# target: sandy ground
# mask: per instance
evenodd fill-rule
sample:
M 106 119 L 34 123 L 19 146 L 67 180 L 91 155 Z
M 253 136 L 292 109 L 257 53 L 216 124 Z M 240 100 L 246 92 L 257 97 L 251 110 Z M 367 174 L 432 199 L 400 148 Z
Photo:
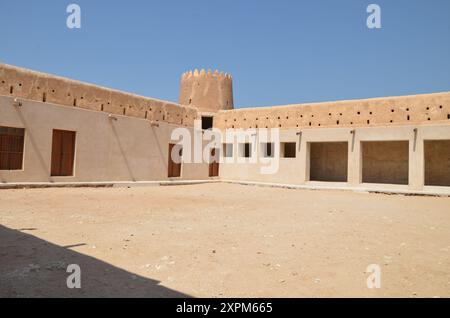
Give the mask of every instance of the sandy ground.
M 450 297 L 450 198 L 395 196 L 337 191 L 292 190 L 224 184 L 205 184 L 201 185 L 137 188 L 0 190 L 0 297 L 45 296 L 82 297 L 102 296 L 185 297 L 393 297 Z M 67 264 L 80 264 L 82 289 L 74 290 L 66 288 Z M 366 268 L 369 264 L 378 264 L 381 268 L 381 289 L 368 289 Z

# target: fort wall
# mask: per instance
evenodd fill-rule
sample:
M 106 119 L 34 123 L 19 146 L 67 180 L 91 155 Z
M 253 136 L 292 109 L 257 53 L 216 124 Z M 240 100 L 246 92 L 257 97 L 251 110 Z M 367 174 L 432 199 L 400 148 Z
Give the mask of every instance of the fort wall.
M 197 109 L 193 107 L 184 106 L 174 103 L 140 96 L 94 85 L 29 70 L 4 64 L 0 64 L 0 95 L 11 96 L 36 101 L 55 104 L 70 107 L 74 107 L 139 118 L 157 122 L 165 122 L 182 126 L 193 126 L 194 122 L 198 117 Z
M 429 94 L 409 96 L 368 99 L 306 104 L 288 105 L 268 107 L 238 109 L 231 111 L 220 111 L 217 115 L 214 122 L 216 127 L 220 129 L 235 128 L 249 129 L 254 128 L 306 129 L 350 127 L 367 127 L 403 125 L 422 123 L 450 123 L 450 92 Z
M 223 151 L 218 151 L 224 160 L 219 167 L 219 179 L 225 181 L 250 182 L 301 186 L 308 188 L 334 188 L 450 195 L 450 92 L 420 95 L 242 109 L 233 110 L 231 75 L 203 71 L 183 74 L 179 103 L 189 101 L 191 105 L 183 105 L 139 96 L 6 65 L 0 65 L 0 129 L 5 139 L 0 140 L 1 156 L 0 183 L 35 182 L 59 183 L 74 182 L 162 181 L 175 179 L 171 173 L 178 169 L 169 159 L 169 149 L 176 141 L 171 140 L 172 130 L 185 126 L 192 132 L 194 121 L 205 115 L 213 115 L 214 127 L 221 129 L 240 129 L 248 136 L 251 153 L 250 158 L 243 154 L 241 141 L 231 139 L 232 157 L 225 159 Z M 63 176 L 53 174 L 51 168 L 63 156 L 53 158 L 55 130 L 76 133 L 73 170 Z M 180 176 L 175 180 L 206 180 L 212 178 L 210 166 L 206 163 L 182 163 Z M 277 146 L 290 145 L 262 163 L 264 145 L 271 141 L 258 132 L 260 128 L 280 128 Z M 279 168 L 272 174 L 261 173 L 268 161 L 279 160 Z M 20 138 L 23 149 L 15 150 Z M 23 133 L 16 137 L 17 129 Z M 256 162 L 246 162 L 256 157 Z
M 88 110 L 78 107 L 63 106 L 29 100 L 22 100 L 22 106 L 18 107 L 14 106 L 14 98 L 0 95 L 0 126 L 21 128 L 25 129 L 23 160 L 22 170 L 0 170 L 0 183 L 29 183 L 108 182 L 115 182 L 162 181 L 169 180 L 167 172 L 169 153 L 168 145 L 171 141 L 171 132 L 180 126 L 161 121 L 156 127 L 146 119 L 120 115 L 115 115 L 112 119 L 108 113 Z M 51 176 L 52 146 L 52 133 L 54 129 L 76 132 L 75 145 L 75 155 L 73 175 L 69 176 Z M 204 180 L 208 178 L 208 164 L 182 164 L 181 175 L 177 180 Z

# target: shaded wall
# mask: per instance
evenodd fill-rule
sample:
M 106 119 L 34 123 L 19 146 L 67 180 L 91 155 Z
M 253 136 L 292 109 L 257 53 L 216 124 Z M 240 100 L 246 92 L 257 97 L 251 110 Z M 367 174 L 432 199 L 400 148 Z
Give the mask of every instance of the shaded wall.
M 348 142 L 331 142 L 327 143 L 309 143 L 310 151 L 310 180 L 315 181 L 347 182 L 348 158 Z
M 426 140 L 424 144 L 425 162 L 425 185 L 440 186 L 450 186 L 450 140 Z
M 409 174 L 409 146 L 408 141 L 374 141 L 370 142 L 362 142 L 362 183 L 368 183 L 397 184 L 408 184 Z

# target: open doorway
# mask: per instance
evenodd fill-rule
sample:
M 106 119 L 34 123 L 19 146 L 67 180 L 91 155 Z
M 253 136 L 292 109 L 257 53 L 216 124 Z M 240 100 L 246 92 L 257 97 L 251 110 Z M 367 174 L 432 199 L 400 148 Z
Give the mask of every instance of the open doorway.
M 362 142 L 362 183 L 393 184 L 404 185 L 408 185 L 409 181 L 409 141 L 369 141 L 365 142 Z
M 313 142 L 309 144 L 310 162 L 310 181 L 339 182 L 347 182 L 348 178 L 348 142 Z
M 425 140 L 424 143 L 425 171 L 425 186 L 450 186 L 450 140 Z

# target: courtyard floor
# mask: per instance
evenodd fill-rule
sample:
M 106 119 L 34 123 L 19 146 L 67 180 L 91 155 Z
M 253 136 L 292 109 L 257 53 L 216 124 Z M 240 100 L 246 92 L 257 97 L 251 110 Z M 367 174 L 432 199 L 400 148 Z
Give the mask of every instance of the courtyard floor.
M 77 297 L 104 296 L 185 297 L 450 297 L 450 198 L 404 196 L 332 191 L 293 190 L 219 183 L 199 185 L 125 188 L 81 188 L 0 190 L 0 297 L 46 296 Z M 381 289 L 368 289 L 366 269 L 372 263 L 381 267 Z M 78 264 L 81 269 L 81 289 L 67 289 L 68 264 Z

